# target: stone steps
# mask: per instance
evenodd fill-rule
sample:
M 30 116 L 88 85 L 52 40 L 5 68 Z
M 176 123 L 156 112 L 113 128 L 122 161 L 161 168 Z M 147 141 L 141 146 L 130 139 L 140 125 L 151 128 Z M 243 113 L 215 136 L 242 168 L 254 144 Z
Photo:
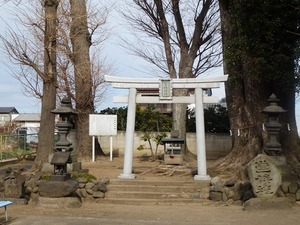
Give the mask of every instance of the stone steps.
M 144 205 L 163 204 L 163 205 L 170 204 L 174 204 L 178 205 L 183 204 L 208 204 L 208 200 L 210 181 L 174 181 L 152 180 L 129 180 L 115 179 L 111 180 L 108 186 L 108 191 L 105 195 L 105 198 L 100 201 L 104 203 L 117 204 L 125 204 Z

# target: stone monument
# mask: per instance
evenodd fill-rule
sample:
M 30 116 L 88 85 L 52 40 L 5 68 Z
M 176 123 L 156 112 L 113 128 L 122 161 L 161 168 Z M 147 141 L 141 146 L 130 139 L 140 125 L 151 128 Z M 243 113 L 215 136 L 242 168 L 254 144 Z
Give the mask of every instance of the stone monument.
M 264 154 L 258 154 L 248 165 L 248 172 L 249 178 L 253 188 L 253 191 L 256 197 L 271 197 L 275 196 L 277 190 L 281 183 L 282 179 L 281 175 L 278 169 L 270 157 Z
M 256 197 L 248 200 L 244 204 L 245 210 L 262 209 L 277 208 L 291 208 L 290 201 L 286 198 L 282 198 L 276 197 L 277 190 L 281 184 L 282 180 L 282 176 L 278 168 L 275 163 L 273 158 L 264 154 L 259 154 L 249 163 L 247 168 L 248 174 L 253 190 L 253 192 Z

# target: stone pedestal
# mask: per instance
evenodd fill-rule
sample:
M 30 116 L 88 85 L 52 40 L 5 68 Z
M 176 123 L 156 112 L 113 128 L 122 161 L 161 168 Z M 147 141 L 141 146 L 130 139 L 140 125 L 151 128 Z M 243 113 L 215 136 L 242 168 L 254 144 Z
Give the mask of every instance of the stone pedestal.
M 65 174 L 60 175 L 52 174 L 51 177 L 51 181 L 66 181 L 70 179 L 71 179 L 71 174 L 67 173 Z
M 73 153 L 72 155 L 71 153 L 72 163 L 67 163 L 67 170 L 70 172 L 75 172 L 82 171 L 82 162 L 77 161 L 77 156 L 74 157 Z M 51 161 L 53 157 L 53 154 L 50 154 L 48 157 L 48 162 L 44 164 L 42 169 L 40 170 L 43 172 L 49 172 L 53 173 L 54 169 L 54 166 L 50 164 Z
M 67 197 L 72 196 L 78 188 L 78 182 L 73 180 L 69 180 L 65 181 L 46 181 L 40 184 L 38 192 L 41 197 L 47 197 L 54 198 Z
M 76 197 L 66 197 L 56 198 L 42 197 L 38 197 L 38 198 L 34 203 L 36 206 L 50 208 L 58 209 L 63 208 L 78 208 L 82 206 L 82 204 L 80 198 Z

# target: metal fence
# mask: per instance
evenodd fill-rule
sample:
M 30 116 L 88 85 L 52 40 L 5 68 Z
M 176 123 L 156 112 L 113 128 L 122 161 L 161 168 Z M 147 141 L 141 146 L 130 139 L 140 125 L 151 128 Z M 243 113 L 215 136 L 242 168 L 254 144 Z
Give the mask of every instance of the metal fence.
M 6 159 L 17 158 L 21 159 L 24 156 L 30 154 L 36 153 L 36 152 L 38 145 L 38 134 L 15 134 L 13 135 L 0 135 L 0 159 L 1 161 Z

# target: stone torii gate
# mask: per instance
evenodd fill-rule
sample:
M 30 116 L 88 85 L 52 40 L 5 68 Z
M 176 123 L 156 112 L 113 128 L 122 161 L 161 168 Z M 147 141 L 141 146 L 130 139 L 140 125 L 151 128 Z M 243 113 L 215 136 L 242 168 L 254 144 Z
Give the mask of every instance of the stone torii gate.
M 194 180 L 210 180 L 210 176 L 207 175 L 206 158 L 205 130 L 204 127 L 204 113 L 203 102 L 211 102 L 216 98 L 203 95 L 203 89 L 215 88 L 219 88 L 221 82 L 227 81 L 228 75 L 208 78 L 196 78 L 174 79 L 139 78 L 128 78 L 105 75 L 105 81 L 112 84 L 113 88 L 129 89 L 129 96 L 118 96 L 114 97 L 114 102 L 124 103 L 128 102 L 127 123 L 125 140 L 126 140 L 124 155 L 124 162 L 123 173 L 118 176 L 118 178 L 125 179 L 134 179 L 135 175 L 132 172 L 133 149 L 136 107 L 136 103 L 195 103 L 196 126 L 197 166 L 197 175 L 194 176 Z M 195 95 L 185 96 L 172 96 L 172 88 L 177 89 L 195 89 Z M 143 96 L 137 95 L 137 88 L 150 89 L 159 89 L 159 96 Z

